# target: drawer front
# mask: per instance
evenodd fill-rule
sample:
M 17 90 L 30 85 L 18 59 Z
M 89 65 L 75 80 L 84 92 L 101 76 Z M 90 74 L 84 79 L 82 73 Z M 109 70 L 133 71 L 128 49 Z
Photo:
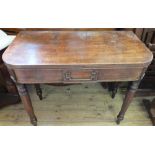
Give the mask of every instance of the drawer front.
M 91 69 L 75 70 L 67 70 L 63 71 L 63 82 L 66 83 L 72 83 L 94 82 L 98 81 L 99 82 L 121 81 L 131 81 L 138 80 L 140 77 L 143 70 L 143 68 L 131 68 L 125 69 L 120 68 L 118 69 L 97 69 L 89 70 Z
M 140 77 L 143 70 L 143 68 L 128 68 L 126 69 L 122 68 L 118 68 L 120 69 L 16 69 L 15 72 L 17 82 L 24 83 L 76 83 L 93 82 L 120 81 L 131 81 L 138 80 Z
M 16 69 L 15 72 L 16 77 L 17 81 L 17 82 L 22 83 L 57 83 L 61 81 L 62 81 L 62 71 L 57 69 L 51 69 L 53 70 L 49 69 Z
M 86 69 L 88 70 L 64 70 L 63 73 L 63 82 L 82 82 L 93 81 L 97 81 L 98 79 L 98 70 L 90 70 Z

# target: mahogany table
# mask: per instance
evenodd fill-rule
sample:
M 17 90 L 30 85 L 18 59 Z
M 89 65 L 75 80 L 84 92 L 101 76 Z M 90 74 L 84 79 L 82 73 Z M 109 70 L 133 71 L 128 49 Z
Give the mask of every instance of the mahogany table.
M 74 83 L 97 82 L 118 82 L 129 81 L 129 87 L 120 111 L 117 117 L 117 123 L 119 124 L 123 119 L 129 105 L 147 68 L 152 60 L 152 54 L 136 36 L 133 32 L 127 31 L 24 31 L 19 33 L 13 42 L 8 48 L 3 55 L 3 59 L 9 71 L 11 77 L 16 84 L 22 101 L 33 125 L 37 125 L 37 121 L 29 95 L 26 88 L 26 84 L 36 84 L 36 88 L 39 96 L 42 98 L 41 91 L 38 84 L 43 83 Z

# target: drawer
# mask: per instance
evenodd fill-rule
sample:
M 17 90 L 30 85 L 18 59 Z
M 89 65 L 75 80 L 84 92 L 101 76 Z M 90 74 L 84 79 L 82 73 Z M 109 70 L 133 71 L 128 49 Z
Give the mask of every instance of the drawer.
M 17 82 L 22 83 L 76 83 L 93 82 L 120 81 L 131 81 L 138 80 L 142 74 L 143 68 L 121 68 L 113 69 L 109 68 L 95 69 L 87 69 L 83 68 L 79 69 L 75 68 L 76 69 L 16 69 L 15 72 Z
M 67 70 L 63 71 L 63 82 L 66 83 L 73 83 L 94 82 L 98 82 L 119 81 L 131 81 L 138 80 L 140 77 L 142 73 L 143 69 L 141 68 L 130 68 L 126 69 L 122 68 L 113 69 L 110 68 L 106 69 L 80 69 L 82 70 L 75 69 Z
M 77 82 L 86 82 L 93 81 L 97 81 L 98 79 L 99 70 L 82 69 L 81 69 L 77 69 L 73 70 L 64 70 L 63 73 L 63 82 L 65 83 L 72 82 L 70 83 L 74 82 L 72 83 Z

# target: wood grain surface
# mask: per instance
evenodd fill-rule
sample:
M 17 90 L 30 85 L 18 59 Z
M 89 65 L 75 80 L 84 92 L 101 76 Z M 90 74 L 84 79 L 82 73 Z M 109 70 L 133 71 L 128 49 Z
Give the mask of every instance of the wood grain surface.
M 3 56 L 4 62 L 8 65 L 21 68 L 31 66 L 35 67 L 40 66 L 46 66 L 50 65 L 54 66 L 61 65 L 92 65 L 90 64 L 97 65 L 144 65 L 148 66 L 148 64 L 152 59 L 152 54 L 145 46 L 137 37 L 133 32 L 129 31 L 60 31 L 24 31 L 19 33 L 14 41 L 5 52 Z

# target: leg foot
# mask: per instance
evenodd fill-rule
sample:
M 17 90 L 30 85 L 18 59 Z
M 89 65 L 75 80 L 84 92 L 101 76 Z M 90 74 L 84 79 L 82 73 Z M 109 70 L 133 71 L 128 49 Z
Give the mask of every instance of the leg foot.
M 121 124 L 120 123 L 124 118 L 124 116 L 120 114 L 118 114 L 116 122 L 117 124 Z
M 111 97 L 114 99 L 117 91 L 112 91 L 112 93 Z
M 118 82 L 111 82 L 108 84 L 109 90 L 111 93 L 111 97 L 114 98 L 115 98 L 116 93 L 117 93 L 119 83 L 118 85 Z
M 37 126 L 37 119 L 34 115 L 33 117 L 30 117 L 30 121 L 32 125 Z
M 36 92 L 40 100 L 44 99 L 43 98 L 42 95 L 42 91 L 40 87 L 40 84 L 35 84 Z

